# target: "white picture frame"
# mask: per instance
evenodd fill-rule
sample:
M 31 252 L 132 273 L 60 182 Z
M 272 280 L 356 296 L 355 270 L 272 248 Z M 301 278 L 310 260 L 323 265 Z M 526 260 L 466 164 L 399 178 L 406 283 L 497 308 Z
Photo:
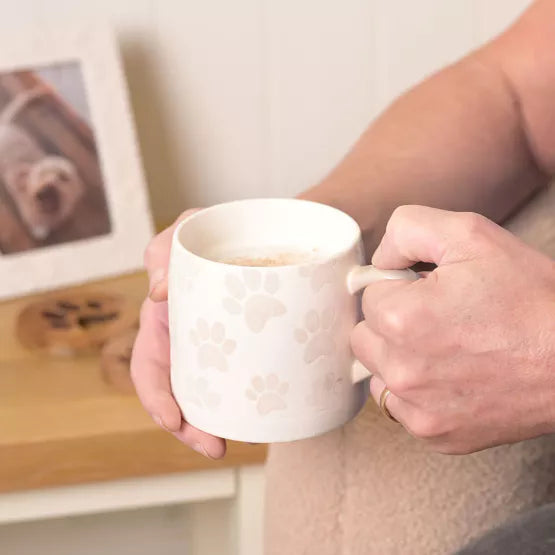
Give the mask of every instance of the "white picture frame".
M 0 251 L 0 300 L 41 291 L 54 289 L 135 271 L 142 267 L 144 249 L 153 234 L 153 228 L 147 193 L 122 65 L 114 35 L 108 27 L 96 26 L 88 28 L 44 29 L 40 32 L 22 33 L 1 39 L 0 58 L 0 76 L 28 70 L 40 72 L 45 68 L 78 67 L 82 78 L 91 128 L 93 133 L 110 225 L 109 232 L 50 244 L 42 244 L 14 252 Z M 6 203 L 19 219 L 24 221 L 15 201 L 6 192 L 14 190 L 5 186 Z M 33 233 L 39 233 L 40 242 L 47 231 L 44 227 L 29 226 Z M 9 219 L 0 215 L 0 224 L 5 230 Z M 0 180 L 3 166 L 0 159 Z M 30 235 L 32 241 L 37 241 L 36 237 Z

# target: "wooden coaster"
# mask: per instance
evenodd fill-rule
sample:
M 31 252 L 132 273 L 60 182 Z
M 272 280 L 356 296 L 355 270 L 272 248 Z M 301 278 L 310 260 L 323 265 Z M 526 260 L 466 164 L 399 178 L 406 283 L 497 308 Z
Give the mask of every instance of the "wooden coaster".
M 130 375 L 130 365 L 133 346 L 138 332 L 137 327 L 124 332 L 116 338 L 110 340 L 104 345 L 101 355 L 101 362 L 102 374 L 105 381 L 113 386 L 119 391 L 123 393 L 134 393 L 135 390 Z
M 17 323 L 17 337 L 26 348 L 45 350 L 53 355 L 67 356 L 98 351 L 107 341 L 138 325 L 139 311 L 137 306 L 122 296 L 99 293 L 95 294 L 87 293 L 54 296 L 28 305 L 20 314 Z

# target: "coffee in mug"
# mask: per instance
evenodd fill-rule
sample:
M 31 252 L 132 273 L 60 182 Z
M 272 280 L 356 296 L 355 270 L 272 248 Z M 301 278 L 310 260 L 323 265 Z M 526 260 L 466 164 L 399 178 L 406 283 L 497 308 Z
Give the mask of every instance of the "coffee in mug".
M 256 267 L 280 266 L 295 265 L 306 263 L 316 259 L 317 248 L 310 251 L 303 251 L 289 247 L 266 249 L 255 246 L 251 246 L 232 253 L 227 253 L 216 256 L 215 261 L 230 265 Z

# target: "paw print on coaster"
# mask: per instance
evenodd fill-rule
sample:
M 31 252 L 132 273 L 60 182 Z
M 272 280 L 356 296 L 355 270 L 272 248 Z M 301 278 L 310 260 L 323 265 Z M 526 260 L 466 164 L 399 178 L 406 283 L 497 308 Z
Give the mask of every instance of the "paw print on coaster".
M 274 411 L 286 409 L 286 403 L 284 397 L 287 393 L 289 388 L 289 383 L 281 382 L 276 374 L 271 374 L 265 377 L 259 376 L 254 377 L 251 382 L 251 388 L 246 390 L 246 394 L 247 398 L 256 403 L 257 412 L 262 415 L 266 415 Z
M 335 318 L 335 314 L 333 308 L 325 308 L 320 315 L 316 310 L 309 311 L 305 317 L 304 326 L 295 330 L 294 337 L 298 343 L 305 344 L 304 361 L 307 363 L 311 363 L 321 357 L 333 355 L 335 348 L 335 339 L 332 330 Z
M 260 333 L 271 319 L 285 314 L 286 308 L 282 302 L 274 297 L 280 286 L 278 274 L 274 273 L 266 273 L 264 279 L 260 271 L 252 269 L 245 269 L 242 273 L 242 280 L 235 274 L 228 274 L 225 279 L 225 285 L 230 296 L 223 300 L 224 309 L 231 314 L 243 314 L 247 326 L 253 333 Z
M 185 400 L 196 405 L 201 408 L 205 407 L 206 408 L 212 410 L 216 409 L 220 405 L 221 401 L 220 395 L 210 389 L 208 381 L 203 378 L 197 378 L 195 379 L 191 379 L 187 381 L 186 395 Z
M 197 355 L 198 364 L 201 369 L 215 368 L 220 371 L 224 372 L 228 370 L 228 365 L 227 356 L 233 353 L 237 347 L 235 341 L 226 338 L 224 325 L 217 321 L 210 327 L 208 323 L 203 319 L 198 319 L 196 328 L 191 330 L 190 335 L 191 343 L 198 348 Z

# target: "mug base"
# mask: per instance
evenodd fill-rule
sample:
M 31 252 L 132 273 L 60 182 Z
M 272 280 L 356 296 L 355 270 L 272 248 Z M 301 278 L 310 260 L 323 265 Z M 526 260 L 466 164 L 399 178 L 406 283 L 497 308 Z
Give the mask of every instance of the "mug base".
M 359 405 L 346 410 L 331 412 L 322 412 L 317 415 L 317 422 L 314 417 L 303 419 L 287 419 L 283 418 L 267 422 L 248 423 L 236 421 L 215 421 L 213 414 L 207 415 L 199 411 L 187 411 L 183 418 L 195 428 L 215 436 L 234 441 L 252 443 L 276 443 L 289 442 L 312 438 L 341 427 L 353 419 L 365 404 L 366 398 Z

